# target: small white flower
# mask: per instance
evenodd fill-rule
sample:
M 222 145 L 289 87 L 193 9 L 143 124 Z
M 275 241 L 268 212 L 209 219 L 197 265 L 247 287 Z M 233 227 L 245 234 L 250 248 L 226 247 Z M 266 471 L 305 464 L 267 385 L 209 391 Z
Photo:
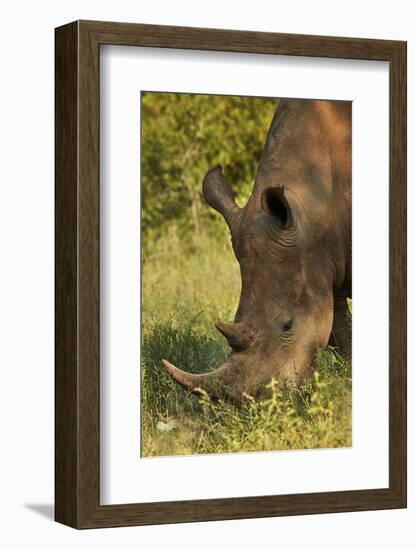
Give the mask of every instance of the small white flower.
M 174 419 L 168 419 L 168 422 L 158 421 L 156 427 L 158 431 L 164 432 L 168 432 L 178 427 L 178 422 Z

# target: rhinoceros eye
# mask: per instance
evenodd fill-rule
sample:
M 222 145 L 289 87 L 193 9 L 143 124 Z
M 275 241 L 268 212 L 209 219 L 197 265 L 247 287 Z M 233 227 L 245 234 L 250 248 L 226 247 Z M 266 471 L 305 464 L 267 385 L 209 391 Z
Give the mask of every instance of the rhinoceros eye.
M 290 331 L 293 325 L 293 319 L 288 319 L 282 326 L 282 328 L 283 332 L 287 332 Z
M 292 219 L 290 207 L 284 193 L 283 187 L 269 187 L 263 193 L 261 199 L 261 203 L 264 210 L 273 217 L 281 229 L 287 229 L 291 224 Z

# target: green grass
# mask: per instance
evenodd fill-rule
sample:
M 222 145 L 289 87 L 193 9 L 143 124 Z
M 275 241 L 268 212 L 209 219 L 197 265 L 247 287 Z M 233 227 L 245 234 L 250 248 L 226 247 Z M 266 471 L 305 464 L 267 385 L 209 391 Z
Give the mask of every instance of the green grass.
M 240 292 L 239 268 L 231 250 L 230 241 L 225 229 L 223 238 L 214 238 L 204 234 L 192 239 L 180 239 L 174 228 L 144 253 L 142 276 L 142 427 L 142 456 L 180 455 L 202 453 L 220 453 L 271 450 L 346 447 L 351 446 L 351 368 L 335 351 L 329 348 L 317 354 L 315 372 L 303 387 L 287 387 L 281 390 L 271 381 L 269 397 L 259 403 L 249 399 L 239 407 L 220 401 L 212 402 L 207 395 L 194 396 L 173 382 L 165 372 L 161 364 L 163 357 L 189 372 L 201 372 L 217 367 L 230 351 L 225 340 L 214 327 L 215 321 L 232 322 Z

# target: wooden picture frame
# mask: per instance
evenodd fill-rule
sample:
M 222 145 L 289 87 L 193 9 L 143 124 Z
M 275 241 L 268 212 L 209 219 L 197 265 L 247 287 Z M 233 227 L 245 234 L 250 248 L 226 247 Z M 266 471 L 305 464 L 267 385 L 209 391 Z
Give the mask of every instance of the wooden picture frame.
M 55 450 L 55 515 L 56 521 L 77 528 L 91 528 L 339 512 L 401 508 L 406 504 L 406 42 L 394 41 L 221 30 L 104 22 L 77 21 L 56 29 L 56 290 Z M 389 150 L 389 222 L 390 232 L 389 257 L 389 488 L 378 489 L 236 498 L 114 505 L 101 505 L 99 493 L 100 398 L 99 313 L 99 74 L 100 46 L 106 44 L 265 54 L 384 61 L 389 62 L 390 107 Z

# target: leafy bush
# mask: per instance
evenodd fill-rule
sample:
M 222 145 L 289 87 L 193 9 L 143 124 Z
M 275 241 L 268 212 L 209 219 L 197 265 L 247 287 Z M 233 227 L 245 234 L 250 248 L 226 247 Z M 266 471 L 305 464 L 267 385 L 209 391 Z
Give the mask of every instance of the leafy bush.
M 250 193 L 270 122 L 277 105 L 277 99 L 228 96 L 144 92 L 142 96 L 142 153 L 141 168 L 142 190 L 142 225 L 146 247 L 161 235 L 162 230 L 175 225 L 181 236 L 186 238 L 208 231 L 216 233 L 219 229 L 218 216 L 205 206 L 201 193 L 201 185 L 206 172 L 218 164 L 222 166 L 231 183 L 238 200 L 244 200 Z

